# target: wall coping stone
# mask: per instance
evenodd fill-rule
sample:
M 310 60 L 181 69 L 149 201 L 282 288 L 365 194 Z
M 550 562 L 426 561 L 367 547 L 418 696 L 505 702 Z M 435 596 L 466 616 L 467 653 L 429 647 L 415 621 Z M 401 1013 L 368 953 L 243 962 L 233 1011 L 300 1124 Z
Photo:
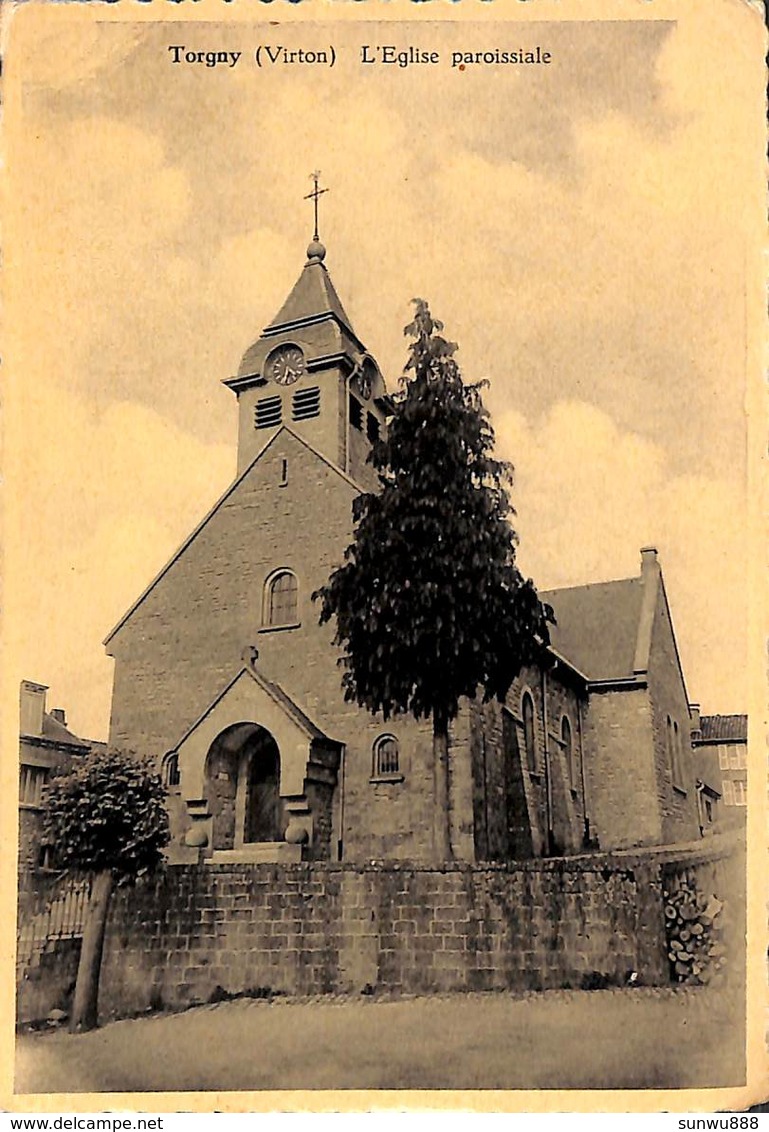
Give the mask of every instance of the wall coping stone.
M 700 841 L 665 846 L 637 847 L 624 850 L 505 862 L 457 862 L 435 863 L 412 861 L 329 862 L 323 861 L 292 863 L 238 863 L 168 864 L 154 876 L 159 877 L 165 872 L 179 877 L 225 879 L 229 876 L 259 876 L 266 879 L 271 875 L 295 878 L 307 877 L 379 874 L 409 875 L 418 874 L 447 874 L 586 873 L 605 871 L 621 874 L 639 868 L 652 868 L 667 864 L 692 865 L 727 858 L 745 843 L 737 836 L 722 834 Z

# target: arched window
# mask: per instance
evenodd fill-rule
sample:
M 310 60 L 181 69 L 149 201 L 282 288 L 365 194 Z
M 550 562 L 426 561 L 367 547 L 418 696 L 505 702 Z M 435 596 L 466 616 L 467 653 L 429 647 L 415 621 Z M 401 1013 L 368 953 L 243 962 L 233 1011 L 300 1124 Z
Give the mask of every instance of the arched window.
M 524 733 L 524 743 L 529 770 L 536 772 L 538 768 L 537 758 L 533 700 L 529 692 L 525 692 L 522 698 L 521 712 L 522 716 Z
M 264 621 L 266 626 L 273 627 L 287 626 L 296 624 L 298 620 L 297 608 L 298 604 L 298 585 L 296 577 L 293 573 L 287 570 L 280 570 L 269 579 L 265 598 L 265 614 Z
M 373 777 L 380 777 L 399 774 L 401 769 L 400 764 L 399 747 L 397 739 L 391 735 L 382 735 L 375 741 L 373 749 L 373 764 L 372 769 Z
M 561 725 L 561 740 L 568 770 L 570 787 L 574 788 L 575 778 L 574 756 L 571 724 L 568 717 L 563 715 Z
M 683 783 L 682 766 L 682 747 L 681 736 L 677 722 L 673 722 L 673 731 L 672 772 L 673 783 L 681 788 Z
M 178 754 L 174 752 L 167 753 L 163 760 L 161 770 L 161 775 L 163 783 L 167 788 L 172 788 L 180 785 L 180 773 L 178 759 Z

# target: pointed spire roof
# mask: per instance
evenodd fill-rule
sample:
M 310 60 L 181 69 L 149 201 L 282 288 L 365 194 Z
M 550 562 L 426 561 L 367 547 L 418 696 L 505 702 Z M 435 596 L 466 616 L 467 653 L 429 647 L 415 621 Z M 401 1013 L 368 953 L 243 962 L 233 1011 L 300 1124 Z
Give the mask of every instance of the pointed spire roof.
M 264 362 L 279 337 L 293 338 L 300 343 L 310 358 L 342 351 L 354 354 L 365 352 L 365 348 L 354 331 L 324 263 L 326 249 L 319 240 L 313 239 L 307 249 L 307 260 L 297 281 L 280 310 L 243 355 L 236 376 L 223 382 L 237 391 L 246 383 L 259 378 Z
M 351 324 L 323 261 L 325 257 L 325 248 L 319 241 L 312 241 L 308 248 L 308 258 L 296 283 L 280 310 L 263 332 L 265 336 L 274 334 L 289 328 L 311 324 L 329 317 L 334 318 L 342 328 L 355 337 Z

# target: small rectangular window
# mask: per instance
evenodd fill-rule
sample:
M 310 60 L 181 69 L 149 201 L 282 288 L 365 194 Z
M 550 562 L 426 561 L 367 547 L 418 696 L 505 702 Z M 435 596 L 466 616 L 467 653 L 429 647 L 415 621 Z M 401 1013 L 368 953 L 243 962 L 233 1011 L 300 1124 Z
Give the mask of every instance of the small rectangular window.
M 740 769 L 740 753 L 736 745 L 730 745 L 729 749 L 730 759 L 730 769 L 735 770 Z
M 733 806 L 735 803 L 735 799 L 734 784 L 731 780 L 725 779 L 722 782 L 722 795 L 725 806 Z
M 379 439 L 380 433 L 380 424 L 377 418 L 370 412 L 367 415 L 367 436 L 369 441 L 373 444 Z
M 299 390 L 293 396 L 292 412 L 293 420 L 298 421 L 313 418 L 318 416 L 320 411 L 320 390 L 317 386 L 312 388 Z
M 354 395 L 350 394 L 349 399 L 349 411 L 350 423 L 352 427 L 360 431 L 363 429 L 363 408 L 361 404 Z
M 743 770 L 747 770 L 747 748 L 743 746 L 739 748 L 738 759 L 738 769 Z
M 729 752 L 727 748 L 723 748 L 719 750 L 719 768 L 722 770 L 728 770 L 730 766 Z
M 282 402 L 280 396 L 270 396 L 257 401 L 255 408 L 255 428 L 260 429 L 274 427 L 281 424 L 282 418 Z
M 42 799 L 42 792 L 48 777 L 47 768 L 22 765 L 20 772 L 20 781 L 19 800 L 22 804 L 40 806 Z
M 743 807 L 747 805 L 746 782 L 739 780 L 733 783 L 734 791 L 734 799 L 735 805 Z

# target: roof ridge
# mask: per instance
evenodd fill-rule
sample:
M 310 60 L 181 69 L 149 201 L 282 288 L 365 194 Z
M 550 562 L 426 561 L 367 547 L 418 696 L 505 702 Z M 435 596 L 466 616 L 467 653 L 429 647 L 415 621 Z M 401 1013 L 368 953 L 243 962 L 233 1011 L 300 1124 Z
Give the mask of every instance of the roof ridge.
M 601 586 L 616 585 L 631 583 L 639 583 L 641 579 L 637 575 L 635 576 L 604 580 L 566 586 L 556 587 L 545 589 L 538 589 L 539 596 L 549 593 L 561 593 L 579 590 L 594 588 Z

